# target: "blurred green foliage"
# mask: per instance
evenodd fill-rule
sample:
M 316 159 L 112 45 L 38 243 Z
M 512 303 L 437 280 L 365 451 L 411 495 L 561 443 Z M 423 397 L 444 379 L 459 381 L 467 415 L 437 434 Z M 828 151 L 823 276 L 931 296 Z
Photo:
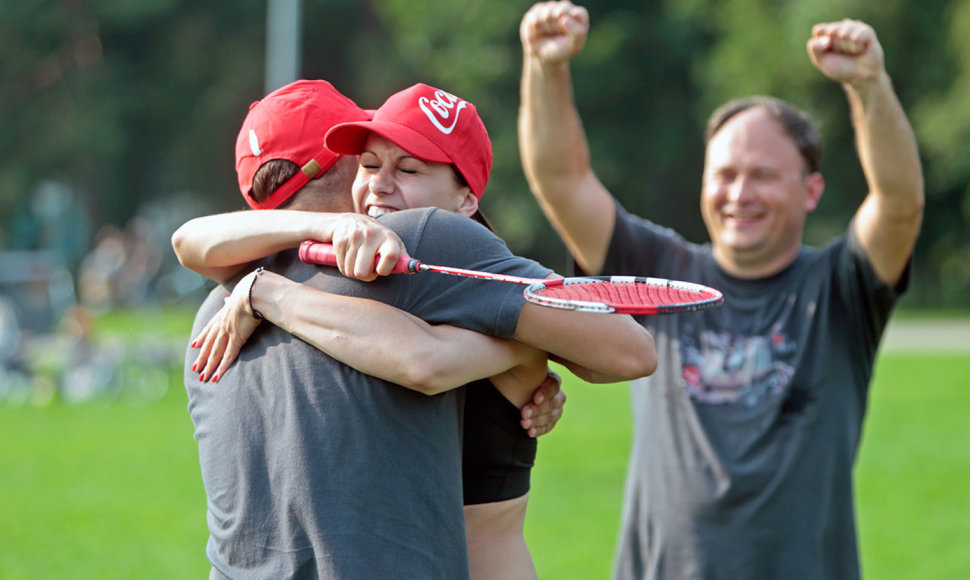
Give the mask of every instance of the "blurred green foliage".
M 573 63 L 576 99 L 584 119 L 598 176 L 631 211 L 680 230 L 691 241 L 707 241 L 697 207 L 703 153 L 702 128 L 709 111 L 728 98 L 753 93 L 774 93 L 810 111 L 820 123 L 825 140 L 823 169 L 830 187 L 806 232 L 806 242 L 820 245 L 843 230 L 865 193 L 843 91 L 812 68 L 804 46 L 814 23 L 848 17 L 865 19 L 875 27 L 885 50 L 887 66 L 916 131 L 924 161 L 928 205 L 915 267 L 916 283 L 904 304 L 925 307 L 968 305 L 970 297 L 970 95 L 970 0 L 927 0 L 923 2 L 844 0 L 811 2 L 755 0 L 652 2 L 594 0 L 586 3 L 593 25 L 586 49 Z M 91 217 L 90 237 L 105 223 L 123 224 L 147 204 L 187 196 L 206 202 L 194 212 L 242 209 L 233 171 L 232 145 L 247 106 L 264 94 L 265 1 L 128 0 L 124 2 L 0 2 L 0 159 L 0 244 L 27 249 L 45 242 L 17 225 L 41 183 L 52 178 L 70 184 Z M 566 267 L 565 251 L 527 190 L 519 163 L 516 130 L 521 53 L 517 25 L 531 3 L 523 0 L 411 1 L 403 0 L 303 2 L 303 77 L 328 79 L 363 106 L 376 108 L 388 94 L 419 81 L 439 86 L 475 102 L 494 141 L 495 165 L 483 208 L 515 251 L 533 256 L 560 270 Z

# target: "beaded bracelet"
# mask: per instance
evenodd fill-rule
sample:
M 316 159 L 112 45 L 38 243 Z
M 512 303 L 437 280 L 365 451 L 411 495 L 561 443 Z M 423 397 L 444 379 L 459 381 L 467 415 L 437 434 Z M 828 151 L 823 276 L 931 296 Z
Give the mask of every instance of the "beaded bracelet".
M 252 294 L 257 278 L 263 274 L 264 268 L 261 266 L 254 271 L 254 275 L 251 284 L 249 288 L 248 296 L 249 304 L 250 309 L 254 318 L 258 320 L 263 320 L 264 316 L 257 310 L 253 307 L 252 298 Z

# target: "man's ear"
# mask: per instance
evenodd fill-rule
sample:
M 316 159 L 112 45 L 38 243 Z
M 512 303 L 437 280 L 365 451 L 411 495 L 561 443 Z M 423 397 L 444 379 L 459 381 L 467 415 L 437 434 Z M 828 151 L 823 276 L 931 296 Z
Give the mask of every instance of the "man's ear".
M 816 209 L 819 203 L 825 188 L 824 178 L 820 172 L 814 172 L 805 177 L 806 185 L 805 208 L 807 213 L 810 213 Z

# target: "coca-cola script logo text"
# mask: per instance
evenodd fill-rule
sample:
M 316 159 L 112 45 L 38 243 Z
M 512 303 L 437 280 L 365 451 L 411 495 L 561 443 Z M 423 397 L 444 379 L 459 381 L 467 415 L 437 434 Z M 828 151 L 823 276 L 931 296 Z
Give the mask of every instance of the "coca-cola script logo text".
M 436 128 L 447 135 L 453 131 L 457 124 L 460 111 L 469 103 L 441 90 L 436 90 L 433 99 L 426 97 L 420 97 L 418 101 L 419 106 Z

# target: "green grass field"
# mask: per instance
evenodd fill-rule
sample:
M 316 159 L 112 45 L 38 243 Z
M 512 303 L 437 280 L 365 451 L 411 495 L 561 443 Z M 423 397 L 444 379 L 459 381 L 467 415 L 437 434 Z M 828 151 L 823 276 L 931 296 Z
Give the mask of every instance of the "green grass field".
M 966 417 L 970 404 L 970 353 L 961 355 L 882 355 L 878 364 L 856 472 L 857 508 L 864 577 L 879 580 L 970 579 L 970 553 L 965 546 L 970 533 L 970 429 Z M 569 398 L 562 424 L 540 441 L 526 533 L 542 579 L 609 579 L 619 519 L 630 433 L 629 390 L 624 386 L 605 387 L 571 383 L 566 386 Z
M 174 372 L 165 397 L 153 404 L 93 403 L 71 406 L 56 402 L 45 407 L 0 407 L 0 578 L 7 580 L 136 578 L 206 578 L 204 497 L 180 373 Z M 857 472 L 858 514 L 865 575 L 873 580 L 970 578 L 970 553 L 965 547 L 970 528 L 970 432 L 964 415 L 970 407 L 970 355 L 890 355 L 880 358 Z M 526 532 L 542 579 L 607 579 L 611 568 L 630 434 L 629 392 L 624 385 L 592 386 L 567 378 L 567 414 L 555 431 L 541 440 Z M 129 322 L 115 322 L 125 330 Z

